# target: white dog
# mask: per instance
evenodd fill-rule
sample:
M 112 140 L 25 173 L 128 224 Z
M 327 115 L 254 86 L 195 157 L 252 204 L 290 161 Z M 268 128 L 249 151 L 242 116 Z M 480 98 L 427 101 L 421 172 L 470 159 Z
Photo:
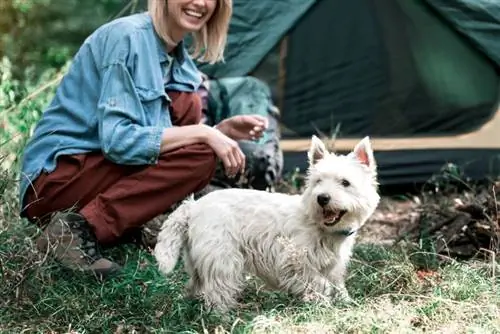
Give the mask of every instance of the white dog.
M 184 265 L 191 278 L 187 286 L 187 294 L 192 297 L 202 297 L 207 305 L 224 312 L 238 305 L 237 299 L 244 286 L 245 273 L 251 273 L 259 277 L 272 288 L 298 295 L 306 300 L 328 297 L 350 298 L 344 283 L 345 271 L 352 253 L 356 232 L 367 220 L 378 206 L 379 200 L 376 164 L 369 138 L 365 136 L 348 155 L 338 155 L 328 152 L 322 141 L 313 135 L 308 156 L 309 160 L 306 187 L 302 195 L 292 195 L 245 189 L 227 189 L 214 191 L 196 201 L 187 200 L 169 216 L 162 226 L 154 252 L 160 271 L 166 274 L 172 271 L 177 263 L 180 252 L 184 248 Z

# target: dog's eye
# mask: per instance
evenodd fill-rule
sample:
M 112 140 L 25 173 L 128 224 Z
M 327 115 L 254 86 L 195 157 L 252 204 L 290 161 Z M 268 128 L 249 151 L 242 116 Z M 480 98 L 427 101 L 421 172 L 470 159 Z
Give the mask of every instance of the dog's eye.
M 350 182 L 348 180 L 344 179 L 342 179 L 341 182 L 342 186 L 347 187 L 351 186 L 350 185 Z

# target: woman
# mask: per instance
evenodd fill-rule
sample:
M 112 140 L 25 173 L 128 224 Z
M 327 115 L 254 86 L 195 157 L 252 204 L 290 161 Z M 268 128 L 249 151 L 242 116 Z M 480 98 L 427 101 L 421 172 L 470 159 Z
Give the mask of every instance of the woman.
M 244 168 L 245 158 L 235 140 L 259 138 L 267 125 L 266 120 L 257 116 L 243 116 L 227 119 L 213 128 L 201 124 L 201 103 L 196 91 L 201 83 L 201 77 L 183 42 L 187 34 L 193 33 L 194 57 L 212 63 L 222 60 L 232 8 L 231 0 L 149 0 L 147 13 L 136 14 L 115 20 L 100 27 L 85 41 L 77 53 L 53 100 L 41 118 L 24 152 L 20 197 L 22 205 L 21 216 L 46 227 L 36 243 L 41 252 L 53 247 L 56 259 L 70 268 L 87 270 L 103 277 L 120 271 L 119 265 L 101 256 L 98 245 L 114 243 L 127 232 L 142 225 L 187 196 L 204 188 L 213 176 L 217 157 L 221 159 L 227 174 L 233 177 Z

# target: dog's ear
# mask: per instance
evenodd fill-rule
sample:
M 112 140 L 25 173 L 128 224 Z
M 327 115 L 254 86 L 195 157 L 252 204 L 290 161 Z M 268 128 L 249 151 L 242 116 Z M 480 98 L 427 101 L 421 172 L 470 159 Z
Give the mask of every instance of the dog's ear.
M 310 165 L 313 165 L 323 158 L 328 154 L 328 151 L 325 145 L 317 136 L 313 135 L 311 139 L 311 143 L 310 148 L 308 153 L 308 157 Z
M 366 165 L 370 170 L 375 171 L 377 167 L 373 152 L 371 145 L 370 139 L 367 135 L 356 145 L 351 154 L 354 158 L 358 160 L 361 164 Z

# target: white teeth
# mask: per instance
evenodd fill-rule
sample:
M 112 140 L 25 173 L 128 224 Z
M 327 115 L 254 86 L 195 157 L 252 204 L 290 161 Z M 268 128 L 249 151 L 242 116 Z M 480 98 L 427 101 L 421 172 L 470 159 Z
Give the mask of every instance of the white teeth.
M 201 13 L 196 11 L 190 10 L 185 10 L 185 12 L 188 16 L 197 17 L 195 18 L 200 18 L 204 15 Z

